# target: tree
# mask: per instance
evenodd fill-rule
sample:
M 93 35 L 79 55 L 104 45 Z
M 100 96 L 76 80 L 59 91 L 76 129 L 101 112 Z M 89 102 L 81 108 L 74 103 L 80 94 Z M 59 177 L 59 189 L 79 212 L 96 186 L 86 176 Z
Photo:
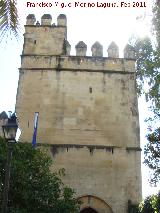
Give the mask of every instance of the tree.
M 9 200 L 9 212 L 12 213 L 43 213 L 52 213 L 50 212 L 59 213 L 65 213 L 78 212 L 79 208 L 78 202 L 74 196 L 74 192 L 71 188 L 64 186 L 61 180 L 59 175 L 50 171 L 50 167 L 53 161 L 48 157 L 47 152 L 44 152 L 44 149 L 33 149 L 30 144 L 26 143 L 19 143 L 14 145 L 13 156 L 12 160 L 11 173 L 10 183 Z M 3 187 L 4 179 L 6 151 L 6 144 L 2 138 L 0 140 L 0 202 L 2 202 Z
M 156 184 L 159 180 L 160 182 L 160 128 L 158 128 L 153 132 L 149 133 L 147 136 L 148 142 L 145 147 L 144 151 L 145 157 L 144 163 L 151 169 L 152 173 L 151 179 L 151 183 L 152 183 Z
M 146 197 L 144 201 L 142 201 L 142 203 L 140 205 L 140 212 L 143 213 L 155 213 L 154 208 L 152 206 L 152 201 L 151 203 L 152 199 L 152 196 L 148 196 L 150 197 Z
M 19 20 L 17 8 L 17 1 L 15 0 L 0 0 L 0 37 L 3 38 L 3 37 L 6 33 L 11 32 L 17 37 L 18 33 L 19 24 Z
M 151 79 L 150 90 L 148 97 L 148 99 L 152 101 L 152 106 L 150 107 L 154 115 L 153 119 L 149 119 L 149 121 L 153 122 L 155 124 L 156 120 L 158 120 L 158 124 L 159 126 L 160 110 L 160 2 L 156 1 L 153 7 L 153 21 L 152 19 L 153 27 L 153 35 L 155 36 L 156 40 L 155 48 L 153 52 L 153 56 L 152 57 L 153 61 L 151 66 L 153 67 L 152 72 L 150 78 Z M 147 136 L 148 143 L 146 145 L 144 151 L 145 156 L 145 160 L 144 163 L 149 166 L 152 172 L 152 174 L 150 182 L 156 185 L 159 180 L 160 182 L 160 128 L 158 127 L 149 133 Z
M 153 45 L 150 38 L 146 37 L 141 39 L 138 38 L 135 43 L 134 45 L 136 56 L 136 62 L 137 66 L 136 67 L 137 87 L 137 91 L 139 95 L 140 95 L 144 94 L 147 102 L 150 102 L 150 109 L 153 113 L 154 117 L 149 119 L 150 121 L 154 119 L 159 119 L 160 101 L 159 97 L 160 95 L 159 84 L 160 86 L 160 69 L 159 71 L 160 65 L 160 60 L 158 56 L 158 52 L 159 50 L 153 48 Z
M 160 1 L 157 0 L 154 4 L 153 7 L 153 17 L 152 21 L 153 25 L 153 36 L 157 42 L 153 43 L 149 37 L 143 38 L 138 38 L 134 43 L 135 51 L 136 55 L 137 63 L 136 73 L 137 77 L 138 92 L 141 96 L 142 92 L 146 96 L 146 100 L 149 101 L 152 105 L 151 109 L 155 115 L 159 118 L 160 114 L 159 115 L 160 107 L 160 87 L 159 89 L 160 81 Z
M 145 200 L 140 203 L 139 209 L 140 213 L 159 213 L 160 211 L 160 191 L 158 194 L 146 197 Z
M 155 35 L 157 43 L 157 46 L 160 47 L 160 1 L 158 0 L 156 0 L 153 7 L 153 17 L 152 21 L 153 23 L 153 34 Z
M 156 76 L 156 83 L 154 88 L 153 89 L 153 94 L 158 100 L 156 104 L 156 107 L 155 112 L 158 116 L 159 119 L 160 117 L 160 85 L 160 1 L 158 0 L 156 0 L 156 1 L 153 7 L 153 17 L 152 21 L 153 25 L 153 35 L 154 35 L 156 40 L 154 56 L 155 56 L 155 59 L 154 66 L 157 71 Z M 154 91 L 158 91 L 155 93 L 154 95 Z
M 145 155 L 145 159 L 144 163 L 149 166 L 152 171 L 151 183 L 156 184 L 160 179 L 160 146 L 159 142 L 160 132 L 159 124 L 160 112 L 160 1 L 157 1 L 153 6 L 153 21 L 152 19 L 153 27 L 153 35 L 156 42 L 147 37 L 142 39 L 138 38 L 134 44 L 137 62 L 136 72 L 137 78 L 137 86 L 138 94 L 140 95 L 144 94 L 148 103 L 149 101 L 151 116 L 145 120 L 148 122 L 149 129 L 151 129 L 147 136 L 148 141 L 145 147 L 144 153 Z M 156 126 L 155 129 L 151 127 Z

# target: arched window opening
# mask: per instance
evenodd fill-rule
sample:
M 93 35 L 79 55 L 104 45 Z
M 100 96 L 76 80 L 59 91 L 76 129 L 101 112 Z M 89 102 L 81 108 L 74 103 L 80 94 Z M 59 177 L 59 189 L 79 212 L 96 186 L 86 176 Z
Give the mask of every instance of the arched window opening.
M 82 213 L 98 213 L 98 212 L 91 208 L 86 208 L 81 211 L 79 212 Z

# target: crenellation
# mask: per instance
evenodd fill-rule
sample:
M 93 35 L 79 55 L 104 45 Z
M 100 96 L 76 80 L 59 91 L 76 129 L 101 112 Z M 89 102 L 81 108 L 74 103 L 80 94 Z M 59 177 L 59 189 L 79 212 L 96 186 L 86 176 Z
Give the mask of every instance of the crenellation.
M 29 42 L 27 46 L 31 50 L 30 54 L 36 54 L 36 50 L 37 48 L 39 53 L 44 54 L 47 52 L 51 55 L 66 55 L 70 56 L 71 49 L 71 45 L 69 43 L 67 39 L 67 19 L 66 15 L 62 14 L 60 14 L 57 18 L 57 26 L 54 22 L 52 25 L 52 16 L 49 14 L 44 14 L 41 18 L 41 25 L 39 21 L 36 22 L 36 19 L 34 14 L 29 14 L 27 17 L 26 28 L 24 36 L 26 40 L 24 41 Z M 119 48 L 117 44 L 113 41 L 108 47 L 107 51 L 108 53 L 108 58 L 119 58 Z M 97 41 L 91 46 L 92 57 L 103 57 L 103 46 Z M 87 46 L 83 41 L 79 41 L 75 47 L 76 49 L 76 56 L 86 56 L 87 50 Z M 133 47 L 130 45 L 128 43 L 124 49 L 124 58 L 126 59 L 135 60 L 135 51 Z M 44 38 L 43 43 L 38 43 L 40 44 L 35 46 L 35 42 L 37 44 L 37 40 Z M 24 54 L 28 54 L 30 53 L 24 49 Z M 46 50 L 49 46 L 50 51 Z M 38 35 L 42 35 L 43 32 L 43 36 L 41 37 Z M 60 36 L 62 39 L 58 40 Z M 59 48 L 60 46 L 61 50 L 59 52 Z M 48 45 L 47 42 L 51 42 Z M 53 42 L 56 45 L 52 45 Z M 36 38 L 37 39 L 32 39 L 32 38 Z M 36 28 L 40 28 L 39 30 Z
M 62 14 L 60 14 L 57 18 L 57 26 L 67 26 L 67 20 L 66 15 Z
M 99 42 L 95 42 L 92 46 L 91 49 L 93 58 L 94 57 L 103 57 L 103 47 Z
M 108 52 L 108 57 L 115 58 L 119 58 L 119 49 L 116 43 L 114 42 L 112 42 L 109 46 L 107 50 Z
M 29 14 L 26 19 L 26 25 L 34 25 L 36 21 L 35 15 L 33 14 Z
M 127 44 L 124 49 L 124 58 L 133 59 L 135 59 L 135 51 L 134 47 L 130 46 L 132 45 Z
M 50 27 L 52 20 L 52 16 L 49 14 L 44 14 L 41 18 L 41 24 L 42 26 L 45 25 L 43 26 L 49 25 Z
M 79 41 L 75 47 L 76 51 L 76 56 L 86 56 L 87 49 L 87 45 L 82 41 Z

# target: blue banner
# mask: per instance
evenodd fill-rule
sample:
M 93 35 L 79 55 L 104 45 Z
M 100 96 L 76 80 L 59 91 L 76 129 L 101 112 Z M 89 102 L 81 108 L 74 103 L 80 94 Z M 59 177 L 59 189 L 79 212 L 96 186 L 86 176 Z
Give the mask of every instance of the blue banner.
M 38 128 L 38 120 L 39 112 L 35 112 L 34 125 L 34 129 L 32 141 L 32 147 L 35 148 L 36 146 L 37 130 Z

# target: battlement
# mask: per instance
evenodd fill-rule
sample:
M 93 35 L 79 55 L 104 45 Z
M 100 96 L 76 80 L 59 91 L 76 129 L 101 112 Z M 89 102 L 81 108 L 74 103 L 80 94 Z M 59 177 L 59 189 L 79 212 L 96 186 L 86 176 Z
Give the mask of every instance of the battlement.
M 67 19 L 65 15 L 64 14 L 60 14 L 57 18 L 57 26 L 54 22 L 52 25 L 52 16 L 49 14 L 44 14 L 41 18 L 41 25 L 38 21 L 36 22 L 35 14 L 31 14 L 27 16 L 27 18 L 25 27 L 24 42 L 24 46 L 23 55 L 66 55 L 70 56 L 71 48 L 71 46 L 67 40 Z M 119 58 L 119 48 L 115 42 L 111 42 L 111 44 L 109 45 L 107 50 L 108 54 L 108 58 Z M 103 56 L 103 46 L 97 41 L 92 45 L 91 50 L 93 58 L 94 57 L 98 57 L 102 58 Z M 87 50 L 87 46 L 84 41 L 80 41 L 75 45 L 76 55 L 77 56 L 86 56 Z M 124 58 L 127 59 L 135 60 L 135 52 L 133 47 L 128 44 L 127 44 L 125 48 L 124 49 Z
M 36 18 L 34 14 L 29 14 L 26 18 L 26 26 L 35 26 L 39 27 L 46 26 L 56 27 L 55 23 L 52 24 L 52 16 L 49 14 L 44 14 L 41 18 L 41 25 L 38 20 L 36 23 Z M 57 18 L 57 28 L 58 26 L 62 27 L 63 25 L 63 27 L 67 26 L 67 19 L 65 15 L 64 14 L 60 14 Z

